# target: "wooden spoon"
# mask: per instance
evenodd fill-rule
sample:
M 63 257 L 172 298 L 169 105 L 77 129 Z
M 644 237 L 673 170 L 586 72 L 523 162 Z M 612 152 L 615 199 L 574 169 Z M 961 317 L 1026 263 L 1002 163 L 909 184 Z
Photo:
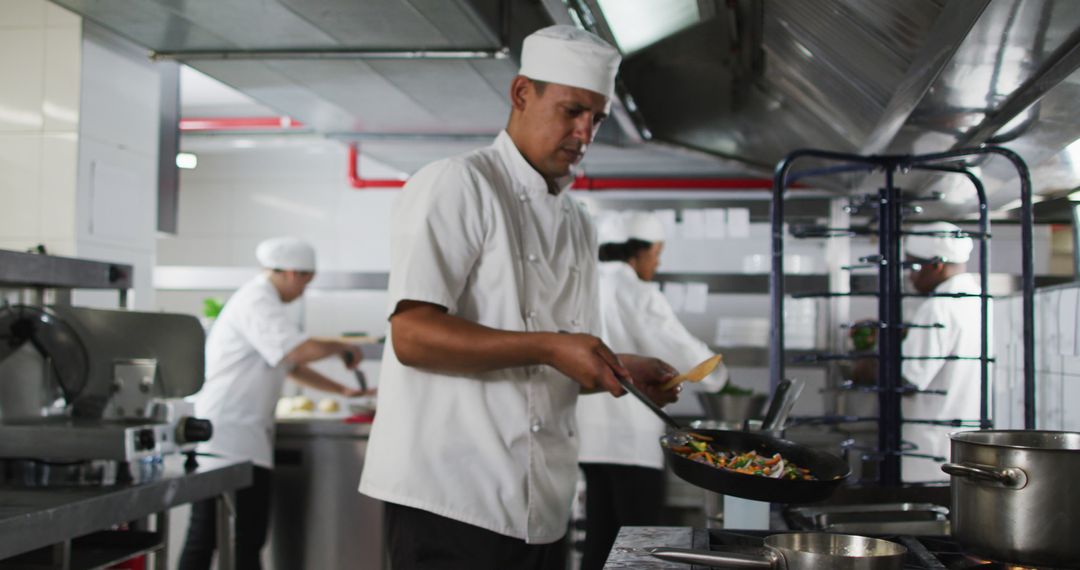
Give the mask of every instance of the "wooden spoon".
M 722 361 L 722 355 L 717 354 L 700 363 L 687 372 L 678 375 L 663 385 L 662 389 L 667 390 L 673 388 L 681 383 L 685 381 L 694 382 L 699 382 L 711 374 Z

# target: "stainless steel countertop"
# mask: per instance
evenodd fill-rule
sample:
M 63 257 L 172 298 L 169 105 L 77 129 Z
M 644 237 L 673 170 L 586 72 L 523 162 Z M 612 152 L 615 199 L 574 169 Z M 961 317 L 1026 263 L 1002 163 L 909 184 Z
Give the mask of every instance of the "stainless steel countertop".
M 346 423 L 344 415 L 326 416 L 321 417 L 316 414 L 309 416 L 301 416 L 285 418 L 277 418 L 276 423 L 276 437 L 354 437 L 367 438 L 371 430 L 372 423 Z
M 134 485 L 120 485 L 104 487 L 60 488 L 25 488 L 0 485 L 0 560 L 154 514 L 178 505 L 202 500 L 250 485 L 252 478 L 252 467 L 249 461 L 199 456 L 199 468 L 188 473 L 183 469 L 184 455 L 166 456 L 162 476 L 156 481 Z
M 685 564 L 661 560 L 653 557 L 647 552 L 648 548 L 662 546 L 680 548 L 691 548 L 693 529 L 689 527 L 621 527 L 603 570 L 628 569 L 653 570 L 685 570 L 689 567 Z

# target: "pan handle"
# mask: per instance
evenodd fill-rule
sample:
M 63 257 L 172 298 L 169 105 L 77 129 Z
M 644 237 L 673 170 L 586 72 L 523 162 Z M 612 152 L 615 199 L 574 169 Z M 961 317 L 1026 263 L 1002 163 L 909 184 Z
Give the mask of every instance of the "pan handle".
M 694 550 L 690 549 L 663 547 L 654 547 L 646 550 L 654 557 L 669 561 L 702 566 L 738 569 L 767 569 L 782 568 L 777 559 L 770 551 L 763 549 L 760 555 L 717 551 Z
M 1028 479 L 1026 472 L 1018 467 L 1001 467 L 969 463 L 946 463 L 941 466 L 942 471 L 952 476 L 974 479 L 996 483 L 1003 487 L 1014 489 L 1020 489 L 1026 486 Z

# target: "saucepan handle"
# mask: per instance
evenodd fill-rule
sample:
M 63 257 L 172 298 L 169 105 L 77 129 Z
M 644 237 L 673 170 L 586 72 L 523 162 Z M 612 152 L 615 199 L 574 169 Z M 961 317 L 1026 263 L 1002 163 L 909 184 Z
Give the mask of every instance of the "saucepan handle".
M 664 547 L 648 548 L 649 553 L 654 557 L 669 561 L 702 566 L 738 569 L 778 569 L 783 567 L 773 555 L 767 550 L 763 549 L 760 555 L 718 551 L 711 551 Z
M 1018 467 L 1002 467 L 970 463 L 946 463 L 941 466 L 942 471 L 952 476 L 991 482 L 1010 489 L 1020 489 L 1027 485 L 1028 479 L 1026 472 Z

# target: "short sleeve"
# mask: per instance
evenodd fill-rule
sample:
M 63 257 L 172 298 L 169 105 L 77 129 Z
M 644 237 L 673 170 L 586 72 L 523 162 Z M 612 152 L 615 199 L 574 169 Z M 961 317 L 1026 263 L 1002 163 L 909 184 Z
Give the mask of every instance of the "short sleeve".
M 282 303 L 262 297 L 256 297 L 248 301 L 248 306 L 234 313 L 233 324 L 239 332 L 254 348 L 271 367 L 279 365 L 288 353 L 308 339 L 307 335 L 294 323 L 289 320 Z
M 404 300 L 420 301 L 443 306 L 452 314 L 456 313 L 458 301 L 464 291 L 484 244 L 483 202 L 480 197 L 479 176 L 465 164 L 450 159 L 430 165 L 416 174 L 406 186 L 395 208 L 391 241 L 392 260 L 389 282 L 388 316 L 392 316 L 398 304 Z

